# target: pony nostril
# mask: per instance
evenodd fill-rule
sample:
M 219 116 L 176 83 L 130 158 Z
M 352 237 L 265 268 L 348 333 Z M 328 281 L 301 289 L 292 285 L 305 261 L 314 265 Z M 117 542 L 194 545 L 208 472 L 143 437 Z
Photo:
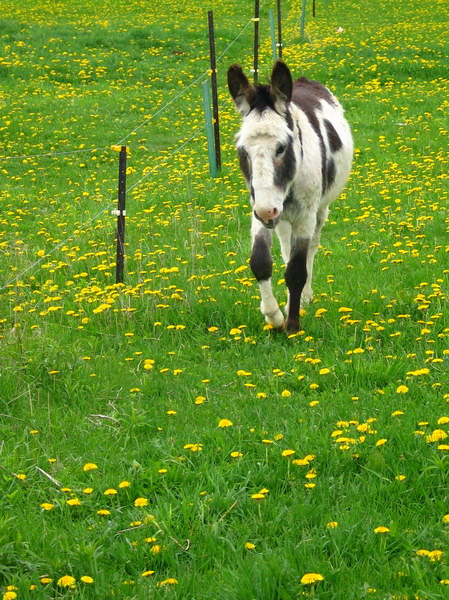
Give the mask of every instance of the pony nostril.
M 274 207 L 269 209 L 255 210 L 254 213 L 256 217 L 257 218 L 265 223 L 269 222 L 268 221 L 276 219 L 279 216 L 280 212 L 278 208 Z

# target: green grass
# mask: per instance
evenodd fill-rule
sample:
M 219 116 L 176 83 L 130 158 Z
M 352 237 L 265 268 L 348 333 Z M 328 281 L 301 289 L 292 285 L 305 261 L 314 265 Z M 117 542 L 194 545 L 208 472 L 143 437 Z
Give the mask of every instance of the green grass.
M 178 92 L 208 71 L 207 6 L 198 0 L 181 9 L 178 2 L 115 2 L 101 9 L 92 1 L 58 3 L 7 1 L 0 22 L 0 53 L 2 157 L 96 148 L 85 153 L 1 161 L 0 278 L 1 297 L 0 448 L 0 585 L 5 598 L 157 598 L 245 600 L 444 599 L 449 581 L 447 516 L 449 407 L 448 274 L 447 32 L 440 18 L 445 2 L 404 2 L 318 3 L 316 20 L 307 19 L 307 41 L 299 40 L 300 1 L 284 7 L 285 59 L 293 72 L 326 82 L 342 101 L 354 133 L 356 154 L 350 183 L 332 208 L 316 263 L 313 301 L 303 316 L 304 333 L 291 337 L 264 329 L 257 286 L 249 271 L 249 208 L 232 141 L 240 123 L 226 91 L 226 67 L 235 61 L 251 69 L 251 27 L 225 52 L 218 69 L 223 168 L 220 178 L 209 178 L 204 131 L 178 151 L 203 123 L 201 88 L 197 82 L 175 101 Z M 128 187 L 138 183 L 127 196 L 127 248 L 125 286 L 115 286 L 115 225 L 108 207 L 116 195 L 117 154 L 108 149 L 144 122 L 125 142 L 130 146 Z M 224 2 L 214 6 L 218 56 L 251 19 L 250 3 Z M 271 3 L 261 5 L 261 78 L 269 74 L 272 63 L 267 14 Z M 284 268 L 276 245 L 273 278 L 278 298 L 285 296 Z M 312 585 L 300 582 L 306 573 L 319 573 L 324 579 Z M 76 578 L 73 590 L 57 582 L 66 575 Z

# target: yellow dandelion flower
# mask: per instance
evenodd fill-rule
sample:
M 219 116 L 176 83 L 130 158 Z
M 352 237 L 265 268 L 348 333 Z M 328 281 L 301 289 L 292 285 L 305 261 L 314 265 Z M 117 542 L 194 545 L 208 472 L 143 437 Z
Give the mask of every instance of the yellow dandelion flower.
M 88 495 L 93 493 L 93 488 L 85 488 L 83 491 L 83 493 Z
M 67 575 L 66 575 L 57 580 L 57 584 L 58 586 L 63 587 L 72 587 L 75 585 L 76 581 L 74 577 Z
M 157 587 L 162 587 L 168 585 L 174 585 L 178 584 L 178 580 L 174 578 L 168 578 L 162 581 L 157 584 Z
M 92 577 L 90 576 L 81 576 L 80 580 L 84 583 L 88 584 L 92 584 L 94 581 Z
M 26 474 L 21 473 L 17 473 L 19 474 L 16 474 L 16 478 L 22 481 L 26 479 L 27 478 Z
M 309 460 L 305 459 L 296 459 L 292 460 L 292 464 L 296 465 L 297 466 L 305 466 L 309 465 Z
M 79 506 L 81 505 L 81 501 L 77 498 L 75 498 L 67 500 L 67 505 L 72 506 Z
M 125 481 L 120 482 L 118 487 L 121 488 L 121 489 L 130 487 L 130 485 L 131 485 L 129 481 L 123 480 Z
M 326 524 L 326 525 L 329 529 L 333 529 L 338 527 L 339 525 L 340 524 L 336 521 L 331 521 Z
M 148 571 L 144 571 L 141 575 L 143 577 L 148 577 L 154 574 L 156 572 L 152 570 L 146 570 Z
M 302 576 L 301 581 L 302 585 L 309 585 L 314 584 L 320 581 L 324 580 L 324 576 L 318 573 L 307 573 Z
M 107 516 L 111 514 L 111 512 L 109 510 L 105 509 L 101 509 L 97 511 L 97 514 L 101 516 Z
M 281 392 L 281 396 L 285 398 L 290 397 L 292 396 L 290 395 L 292 395 L 290 391 L 286 389 L 285 389 Z
M 222 428 L 226 428 L 231 426 L 233 425 L 232 421 L 231 421 L 227 419 L 221 419 L 218 424 L 218 427 Z
M 256 545 L 250 542 L 246 542 L 244 546 L 246 548 L 244 549 L 252 550 L 256 548 Z
M 379 439 L 374 446 L 379 447 L 385 444 L 388 440 L 384 438 L 383 439 Z
M 383 533 L 387 533 L 391 530 L 387 527 L 383 526 L 380 526 L 374 529 L 374 533 L 379 534 Z
M 47 511 L 51 511 L 54 507 L 55 505 L 51 503 L 43 502 L 45 503 L 41 503 L 40 506 L 43 510 Z
M 104 491 L 104 495 L 108 495 L 107 496 L 111 495 L 115 495 L 117 494 L 117 490 L 113 488 L 109 488 Z
M 44 585 L 51 583 L 53 581 L 52 578 L 51 578 L 44 576 L 42 577 L 40 577 L 40 583 Z
M 2 600 L 15 600 L 17 597 L 17 593 L 13 591 L 6 591 L 2 596 Z
M 296 453 L 295 452 L 295 451 L 291 449 L 287 449 L 283 451 L 282 454 L 283 457 L 288 457 Z
M 260 493 L 254 493 L 256 494 L 252 494 L 251 498 L 254 500 L 261 500 L 265 498 L 265 495 Z
M 147 498 L 139 497 L 134 501 L 134 506 L 139 507 L 144 507 L 148 506 L 149 502 Z
M 405 385 L 399 385 L 396 391 L 399 394 L 404 394 L 408 392 L 409 390 L 409 388 Z
M 83 467 L 83 471 L 87 471 L 94 470 L 98 469 L 98 467 L 95 463 L 89 462 L 90 463 L 86 463 Z
M 242 452 L 234 451 L 230 453 L 230 456 L 233 458 L 239 458 L 243 456 Z
M 429 442 L 434 442 L 443 440 L 447 438 L 448 436 L 446 432 L 441 429 L 437 429 L 432 432 L 432 434 L 426 437 L 426 441 Z
M 329 374 L 331 372 L 329 368 L 322 368 L 321 370 L 320 368 L 319 374 L 322 375 Z

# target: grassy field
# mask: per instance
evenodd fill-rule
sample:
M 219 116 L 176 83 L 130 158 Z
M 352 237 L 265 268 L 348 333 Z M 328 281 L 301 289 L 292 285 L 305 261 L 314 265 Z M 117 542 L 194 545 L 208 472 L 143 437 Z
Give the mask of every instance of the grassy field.
M 448 178 L 449 41 L 446 0 L 318 2 L 316 20 L 308 15 L 305 40 L 299 40 L 300 0 L 283 5 L 284 58 L 294 74 L 322 80 L 340 97 L 354 132 L 356 154 L 350 184 L 332 208 L 316 263 L 313 300 L 302 317 L 303 332 L 291 337 L 265 329 L 256 285 L 249 268 L 249 208 L 232 141 L 240 123 L 224 84 L 227 67 L 237 61 L 248 70 L 252 67 L 252 2 L 215 2 L 223 170 L 219 178 L 209 178 L 200 86 L 208 71 L 207 4 L 200 1 L 147 3 L 140 0 L 47 2 L 4 0 L 0 24 L 0 172 L 0 347 L 0 589 L 3 599 L 94 598 L 213 600 L 362 600 L 445 599 L 449 593 L 449 459 Z M 118 142 L 128 144 L 127 248 L 125 285 L 115 286 L 114 216 L 118 154 L 109 148 Z M 261 80 L 270 73 L 272 61 L 267 15 L 274 2 L 261 3 Z M 285 296 L 284 269 L 277 246 L 273 278 L 279 297 Z

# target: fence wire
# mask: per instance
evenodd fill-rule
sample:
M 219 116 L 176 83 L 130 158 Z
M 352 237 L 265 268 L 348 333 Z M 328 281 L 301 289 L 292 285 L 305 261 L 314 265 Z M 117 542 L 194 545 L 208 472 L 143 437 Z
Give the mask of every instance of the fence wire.
M 152 115 L 141 123 L 118 142 L 114 145 L 121 146 L 132 135 L 165 110 L 194 86 L 206 77 L 210 71 L 206 70 L 191 83 Z M 5 283 L 0 288 L 0 292 L 2 292 L 40 264 L 65 244 L 76 237 L 77 233 L 74 232 L 56 245 L 43 256 L 30 265 L 20 273 Z M 110 146 L 100 148 L 80 149 L 50 153 L 16 156 L 6 156 L 0 157 L 0 161 L 19 159 L 25 160 L 31 158 L 49 157 L 91 152 L 97 152 L 107 150 Z M 77 228 L 78 232 L 83 230 L 94 221 L 100 217 L 113 206 L 115 199 L 109 202 L 104 208 Z M 252 17 L 239 33 L 228 45 L 222 53 L 218 56 L 217 61 L 222 59 L 229 50 L 246 31 L 254 21 Z M 189 138 L 164 158 L 170 158 L 182 150 L 185 146 L 198 137 L 199 133 L 204 130 L 204 125 L 195 131 Z M 151 170 L 126 190 L 127 193 L 139 186 L 151 175 L 159 169 L 160 165 L 156 165 Z

